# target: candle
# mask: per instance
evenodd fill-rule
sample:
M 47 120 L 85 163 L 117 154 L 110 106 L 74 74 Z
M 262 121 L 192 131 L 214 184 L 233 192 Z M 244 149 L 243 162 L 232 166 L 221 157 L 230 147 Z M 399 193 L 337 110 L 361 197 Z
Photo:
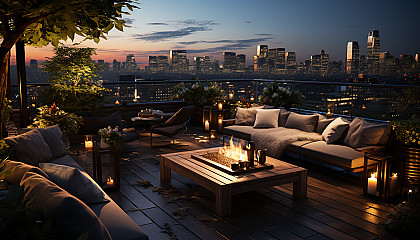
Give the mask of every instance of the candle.
M 392 173 L 392 176 L 390 178 L 390 195 L 392 196 L 396 195 L 398 186 L 398 178 L 397 173 Z
M 210 137 L 211 139 L 215 139 L 216 137 L 216 130 L 211 130 L 211 134 Z
M 93 146 L 93 142 L 91 141 L 85 141 L 85 148 L 92 148 Z
M 223 103 L 218 103 L 218 110 L 222 110 L 223 108 Z
M 205 122 L 205 131 L 209 131 L 210 125 L 209 127 L 209 122 L 207 119 Z
M 329 117 L 333 115 L 333 114 L 330 109 L 328 109 L 326 115 L 327 116 Z
M 107 180 L 107 186 L 113 186 L 114 184 L 114 179 L 113 181 L 112 177 L 108 177 Z
M 119 103 L 118 99 L 117 101 L 116 99 L 115 104 L 118 105 Z
M 252 97 L 251 96 L 250 101 L 254 101 L 254 97 Z
M 376 173 L 372 173 L 370 178 L 368 178 L 368 186 L 367 193 L 372 195 L 376 195 L 377 182 Z
M 223 119 L 220 115 L 218 119 L 218 125 L 220 133 L 221 132 L 223 127 Z
M 233 99 L 233 93 L 229 93 L 229 99 Z

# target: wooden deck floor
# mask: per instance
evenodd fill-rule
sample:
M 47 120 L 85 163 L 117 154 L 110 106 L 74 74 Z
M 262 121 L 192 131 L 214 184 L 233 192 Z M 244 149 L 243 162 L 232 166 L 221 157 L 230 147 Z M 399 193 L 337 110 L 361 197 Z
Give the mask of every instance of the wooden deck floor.
M 217 142 L 204 143 L 200 141 L 200 136 L 190 129 L 186 134 L 179 136 L 181 145 L 172 145 L 160 146 L 166 138 L 157 138 L 156 147 L 150 148 L 148 135 L 143 136 L 140 148 L 138 141 L 130 143 L 128 147 L 130 151 L 122 155 L 121 166 L 121 190 L 108 193 L 120 207 L 147 233 L 151 240 L 160 239 L 241 239 L 372 239 L 377 239 L 380 232 L 380 223 L 386 219 L 386 215 L 393 207 L 364 197 L 361 189 L 350 178 L 342 177 L 343 174 L 337 173 L 327 175 L 316 168 L 309 168 L 308 191 L 308 198 L 304 200 L 292 200 L 292 183 L 233 196 L 232 203 L 232 215 L 224 218 L 217 217 L 214 213 L 214 195 L 186 178 L 176 173 L 172 173 L 172 187 L 168 186 L 160 187 L 159 174 L 159 154 L 218 146 Z M 137 181 L 150 181 L 152 187 L 140 186 Z

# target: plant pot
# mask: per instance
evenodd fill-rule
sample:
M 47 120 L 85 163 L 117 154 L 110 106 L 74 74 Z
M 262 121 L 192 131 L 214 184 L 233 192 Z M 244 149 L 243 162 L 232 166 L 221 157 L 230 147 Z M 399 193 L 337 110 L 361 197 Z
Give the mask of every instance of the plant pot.
M 106 143 L 101 139 L 101 140 L 100 144 L 101 148 L 109 148 L 110 146 L 110 145 Z
M 418 185 L 420 185 L 420 148 L 416 147 L 411 147 L 399 144 L 398 144 L 394 146 L 394 148 L 395 152 L 399 154 L 397 155 L 402 158 L 404 162 L 404 178 L 403 180 L 406 187 Z

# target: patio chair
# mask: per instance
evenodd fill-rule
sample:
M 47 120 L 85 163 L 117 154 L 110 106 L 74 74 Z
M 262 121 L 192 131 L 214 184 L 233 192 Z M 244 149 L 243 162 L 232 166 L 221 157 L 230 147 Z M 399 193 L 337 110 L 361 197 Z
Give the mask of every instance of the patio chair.
M 193 106 L 189 106 L 183 107 L 164 123 L 152 126 L 150 132 L 150 145 L 152 148 L 153 138 L 153 133 L 159 134 L 173 139 L 173 143 L 175 143 L 175 139 L 173 137 L 178 134 L 183 132 L 187 129 L 186 125 L 189 120 L 191 115 L 195 108 L 195 106 L 191 105 Z

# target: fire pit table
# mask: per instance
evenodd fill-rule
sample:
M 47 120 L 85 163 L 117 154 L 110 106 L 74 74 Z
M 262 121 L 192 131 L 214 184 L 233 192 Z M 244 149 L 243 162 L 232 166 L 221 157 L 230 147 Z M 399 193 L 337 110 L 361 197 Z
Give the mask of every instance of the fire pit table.
M 191 155 L 202 155 L 219 152 L 219 147 L 199 150 L 174 153 L 161 155 L 160 164 L 160 179 L 162 183 L 170 185 L 171 181 L 171 170 L 172 170 L 186 177 L 205 188 L 215 193 L 215 211 L 220 216 L 227 216 L 231 214 L 231 199 L 232 195 L 256 190 L 262 188 L 280 185 L 288 183 L 293 183 L 293 198 L 298 199 L 306 198 L 307 194 L 307 170 L 305 169 L 267 156 L 267 164 L 274 166 L 271 168 L 263 168 L 258 171 L 246 172 L 235 175 L 229 174 L 203 161 L 194 159 Z

